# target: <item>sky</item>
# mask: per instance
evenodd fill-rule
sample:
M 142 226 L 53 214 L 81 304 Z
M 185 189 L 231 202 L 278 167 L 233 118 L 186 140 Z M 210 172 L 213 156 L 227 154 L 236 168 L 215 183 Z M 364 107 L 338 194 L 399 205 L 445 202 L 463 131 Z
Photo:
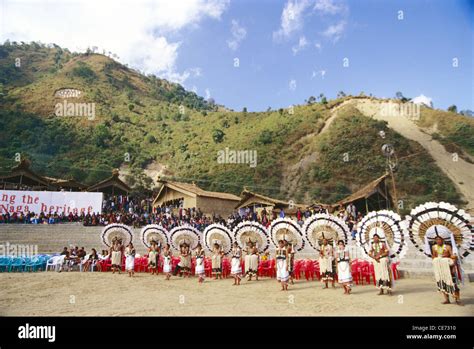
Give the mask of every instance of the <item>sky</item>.
M 0 0 L 0 40 L 52 43 L 80 52 L 94 46 L 117 55 L 120 62 L 138 70 L 182 84 L 185 88 L 235 110 L 263 111 L 270 107 L 275 109 L 303 103 L 310 96 L 322 94 L 334 99 L 339 91 L 356 95 L 362 92 L 379 97 L 393 97 L 398 90 L 410 98 L 423 95 L 431 99 L 435 108 L 445 109 L 454 103 L 460 109 L 474 109 L 473 68 L 474 1 L 410 0 L 182 0 Z

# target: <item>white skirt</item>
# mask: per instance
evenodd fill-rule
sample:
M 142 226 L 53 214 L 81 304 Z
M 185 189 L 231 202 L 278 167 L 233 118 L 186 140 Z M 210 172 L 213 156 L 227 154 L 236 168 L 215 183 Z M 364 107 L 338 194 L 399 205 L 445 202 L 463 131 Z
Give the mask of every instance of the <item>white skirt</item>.
M 127 271 L 134 271 L 135 257 L 130 255 L 126 257 L 125 266 Z
M 163 270 L 164 273 L 170 273 L 172 269 L 171 257 L 164 257 L 164 261 Z
M 119 251 L 112 251 L 111 260 L 111 264 L 113 265 L 117 265 L 117 266 L 121 265 L 121 252 Z
M 240 275 L 242 272 L 240 259 L 238 258 L 232 258 L 231 263 L 231 274 L 234 275 Z
M 195 274 L 199 275 L 203 275 L 205 273 L 205 269 L 204 262 L 202 258 L 198 258 L 196 259 Z
M 338 280 L 339 283 L 348 283 L 352 282 L 353 278 L 352 279 L 351 268 L 350 263 L 346 261 L 340 261 L 342 262 L 338 262 L 337 268 Z
M 289 277 L 289 273 L 287 269 L 287 263 L 286 259 L 277 259 L 276 265 L 277 267 L 277 280 L 280 281 L 284 282 L 288 281 Z

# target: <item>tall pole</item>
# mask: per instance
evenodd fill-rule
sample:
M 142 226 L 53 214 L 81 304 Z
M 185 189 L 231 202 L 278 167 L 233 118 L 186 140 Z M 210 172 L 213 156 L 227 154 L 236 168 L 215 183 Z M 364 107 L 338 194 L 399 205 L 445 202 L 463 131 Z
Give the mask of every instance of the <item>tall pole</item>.
M 393 192 L 394 203 L 396 210 L 397 214 L 400 214 L 400 211 L 398 203 L 398 196 L 397 192 L 395 179 L 392 165 L 390 161 L 390 157 L 388 157 L 387 160 L 392 182 L 392 186 Z

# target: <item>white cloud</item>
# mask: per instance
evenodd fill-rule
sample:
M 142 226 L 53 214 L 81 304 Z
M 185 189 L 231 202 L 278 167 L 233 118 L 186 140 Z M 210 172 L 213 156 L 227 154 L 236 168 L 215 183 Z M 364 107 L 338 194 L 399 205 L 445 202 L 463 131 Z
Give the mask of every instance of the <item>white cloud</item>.
M 205 19 L 219 20 L 222 14 L 228 8 L 229 0 L 200 0 L 174 1 L 158 0 L 154 1 L 140 0 L 103 0 L 99 1 L 87 0 L 50 0 L 45 2 L 36 0 L 9 0 L 4 5 L 4 28 L 9 28 L 0 35 L 1 42 L 7 39 L 14 41 L 38 41 L 57 44 L 73 51 L 83 51 L 88 47 L 97 46 L 100 53 L 103 49 L 119 55 L 121 63 L 126 63 L 134 68 L 182 83 L 189 77 L 196 77 L 196 67 L 179 72 L 176 65 L 181 42 L 169 39 L 185 28 L 194 28 Z
M 304 19 L 303 18 L 304 12 L 312 3 L 308 0 L 289 0 L 285 5 L 281 17 L 281 25 L 279 29 L 273 33 L 273 39 L 276 41 L 290 37 L 293 33 L 298 31 L 303 28 Z
M 424 105 L 428 107 L 433 108 L 433 103 L 432 98 L 426 96 L 422 94 L 412 99 L 411 100 L 412 103 L 417 104 Z
M 329 14 L 331 15 L 342 14 L 348 10 L 347 6 L 345 4 L 341 3 L 336 3 L 335 1 L 331 0 L 317 0 L 314 6 L 314 10 L 322 14 Z
M 344 32 L 346 27 L 346 21 L 342 20 L 336 24 L 330 25 L 326 30 L 321 33 L 324 37 L 334 42 L 334 43 L 338 41 L 340 39 Z
M 232 20 L 231 31 L 232 38 L 226 41 L 228 45 L 231 50 L 237 50 L 239 46 L 241 41 L 245 39 L 247 32 L 246 28 L 242 26 L 240 26 L 237 20 Z
M 318 42 L 316 42 L 314 46 L 315 46 L 316 50 L 317 49 L 320 53 L 322 49 L 322 45 Z
M 288 0 L 284 7 L 281 15 L 280 28 L 273 32 L 273 41 L 278 42 L 286 40 L 295 36 L 295 34 L 300 33 L 300 42 L 301 39 L 306 19 L 316 14 L 321 16 L 330 17 L 330 25 L 324 31 L 320 33 L 323 38 L 336 42 L 341 38 L 346 28 L 346 20 L 349 13 L 349 9 L 345 2 L 336 0 Z M 295 56 L 303 47 L 299 43 L 291 48 Z M 322 45 L 318 41 L 315 46 L 318 51 L 321 51 Z
M 290 92 L 291 91 L 295 91 L 296 89 L 296 81 L 297 80 L 294 79 L 290 80 L 289 85 Z
M 308 44 L 308 42 L 305 36 L 301 36 L 299 40 L 297 45 L 293 46 L 292 49 L 294 55 L 295 55 L 300 51 L 304 49 Z

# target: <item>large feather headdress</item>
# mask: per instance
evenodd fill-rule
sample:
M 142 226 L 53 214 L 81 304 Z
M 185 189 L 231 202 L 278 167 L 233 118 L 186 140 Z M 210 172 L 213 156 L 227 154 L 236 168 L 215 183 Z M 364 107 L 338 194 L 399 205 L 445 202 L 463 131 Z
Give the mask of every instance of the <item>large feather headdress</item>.
M 381 241 L 385 242 L 389 249 L 389 258 L 402 258 L 405 256 L 407 249 L 407 245 L 405 240 L 406 230 L 406 222 L 395 212 L 387 210 L 369 212 L 357 225 L 357 230 L 356 239 L 364 254 L 368 256 L 373 240 L 374 235 L 378 235 Z
M 227 254 L 231 251 L 232 247 L 233 240 L 231 231 L 225 226 L 221 224 L 212 224 L 205 228 L 203 235 L 205 246 L 211 252 L 215 243 L 219 244 L 219 245 L 224 253 Z
M 295 250 L 300 251 L 304 248 L 305 242 L 301 229 L 297 222 L 289 218 L 278 218 L 272 222 L 269 229 L 272 242 L 275 247 L 278 247 L 278 240 L 284 240 L 291 244 Z
M 327 213 L 321 213 L 310 216 L 305 222 L 302 229 L 308 242 L 315 250 L 320 251 L 320 246 L 325 238 L 331 243 L 335 243 L 339 240 L 343 240 L 347 245 L 348 237 L 350 234 L 349 228 L 343 220 L 337 217 Z
M 113 223 L 108 225 L 104 227 L 101 233 L 101 240 L 104 245 L 108 247 L 111 247 L 116 239 L 122 240 L 122 244 L 126 246 L 133 241 L 133 232 L 130 226 L 122 224 L 117 223 Z
M 202 238 L 202 233 L 197 229 L 190 225 L 186 224 L 184 225 L 175 227 L 169 232 L 170 236 L 171 245 L 175 250 L 179 250 L 183 244 L 187 244 L 191 249 L 195 249 L 200 242 L 201 244 Z
M 268 248 L 269 244 L 269 239 L 267 230 L 264 226 L 257 222 L 249 221 L 245 221 L 238 224 L 234 229 L 234 237 L 237 242 L 241 248 L 244 248 L 248 242 L 253 242 L 261 253 Z
M 160 225 L 155 224 L 151 224 L 142 228 L 141 233 L 141 240 L 144 246 L 148 248 L 151 246 L 151 242 L 154 241 L 159 245 L 164 247 L 169 241 L 168 236 L 169 234 L 167 230 Z
M 469 255 L 474 249 L 474 227 L 471 222 L 471 216 L 463 210 L 451 204 L 443 202 L 428 202 L 412 209 L 410 215 L 406 217 L 408 231 L 411 240 L 417 249 L 431 257 L 431 249 L 427 249 L 426 243 L 432 244 L 437 234 L 442 237 L 447 243 L 452 244 L 453 251 L 458 251 L 458 256 L 463 258 Z

